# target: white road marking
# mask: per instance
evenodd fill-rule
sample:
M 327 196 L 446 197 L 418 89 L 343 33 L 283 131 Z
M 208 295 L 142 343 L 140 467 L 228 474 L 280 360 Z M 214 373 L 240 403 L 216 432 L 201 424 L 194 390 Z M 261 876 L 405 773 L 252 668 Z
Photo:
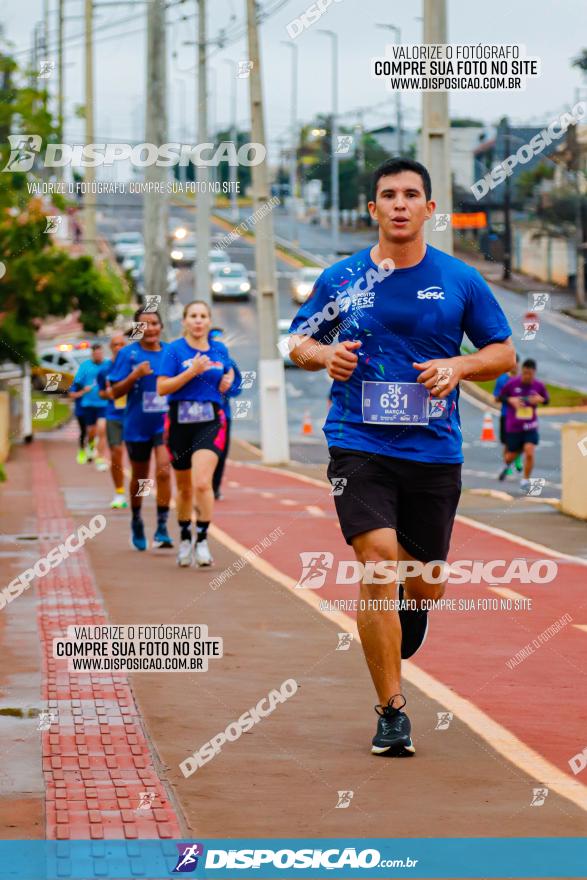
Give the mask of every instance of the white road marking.
M 506 599 L 517 600 L 524 600 L 528 598 L 512 590 L 505 588 L 490 586 L 489 589 L 494 592 Z
M 318 517 L 326 517 L 326 513 L 320 508 L 316 506 L 310 505 L 304 508 L 312 515 Z
M 442 705 L 455 715 L 496 752 L 523 772 L 542 783 L 548 779 L 548 787 L 587 812 L 587 788 L 564 772 L 523 742 L 511 732 L 472 703 L 409 661 L 402 661 L 402 673 L 404 678 L 432 700 Z M 314 590 L 296 589 L 296 581 L 260 557 L 252 557 L 248 563 L 268 578 L 280 584 L 337 626 L 337 630 L 352 633 L 355 646 L 361 642 L 355 620 L 341 612 L 327 610 L 320 607 L 320 599 Z M 248 553 L 248 549 L 212 523 L 210 530 L 212 537 L 238 556 Z M 512 536 L 502 533 L 508 540 L 516 542 Z M 306 477 L 307 482 L 319 482 Z M 480 525 L 471 520 L 471 524 Z

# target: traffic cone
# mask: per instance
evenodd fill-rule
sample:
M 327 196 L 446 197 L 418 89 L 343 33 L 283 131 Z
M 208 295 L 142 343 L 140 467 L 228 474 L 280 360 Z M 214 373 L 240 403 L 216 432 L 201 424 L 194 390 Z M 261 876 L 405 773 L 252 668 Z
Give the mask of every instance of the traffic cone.
M 313 435 L 313 427 L 309 412 L 307 409 L 304 413 L 304 416 L 302 424 L 302 435 Z
M 494 429 L 493 420 L 491 415 L 488 411 L 484 416 L 481 433 L 480 440 L 483 442 L 496 442 L 496 437 Z

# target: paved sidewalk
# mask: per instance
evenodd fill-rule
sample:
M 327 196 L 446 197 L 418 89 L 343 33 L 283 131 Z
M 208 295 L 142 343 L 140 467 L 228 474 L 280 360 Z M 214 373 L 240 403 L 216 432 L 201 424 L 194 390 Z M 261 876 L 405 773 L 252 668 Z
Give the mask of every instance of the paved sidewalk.
M 584 632 L 569 626 L 517 668 L 509 670 L 505 661 L 567 610 L 575 622 L 583 622 L 583 594 L 574 577 L 579 565 L 565 562 L 560 580 L 543 588 L 532 615 L 434 613 L 430 638 L 415 663 L 406 664 L 406 693 L 415 732 L 417 758 L 405 761 L 376 759 L 368 751 L 374 725 L 373 694 L 356 637 L 348 650 L 337 650 L 339 632 L 354 632 L 351 616 L 319 613 L 318 600 L 356 595 L 356 588 L 327 584 L 320 591 L 296 590 L 300 550 L 329 549 L 338 561 L 350 555 L 339 534 L 327 488 L 280 472 L 229 462 L 225 501 L 218 505 L 212 545 L 216 561 L 212 571 L 176 568 L 173 550 L 136 554 L 128 545 L 128 511 L 109 511 L 110 486 L 106 475 L 74 464 L 75 444 L 58 438 L 18 450 L 8 476 L 32 462 L 37 469 L 30 488 L 40 509 L 39 534 L 52 535 L 77 528 L 101 512 L 108 526 L 63 566 L 39 582 L 39 618 L 46 640 L 74 621 L 94 620 L 115 623 L 203 623 L 224 640 L 224 658 L 210 662 L 208 673 L 135 673 L 128 678 L 86 675 L 74 678 L 44 664 L 43 696 L 56 701 L 60 722 L 43 736 L 48 836 L 56 835 L 61 824 L 80 837 L 92 835 L 152 837 L 185 828 L 191 836 L 425 836 L 442 832 L 442 836 L 573 836 L 584 830 L 585 786 L 569 772 L 567 760 L 584 747 Z M 186 779 L 178 765 L 289 677 L 300 684 L 295 695 Z M 460 522 L 453 551 L 487 559 L 506 549 L 510 556 L 536 557 L 536 552 Z M 137 817 L 134 799 L 142 786 L 155 789 L 161 814 Z M 242 568 L 236 559 L 278 529 L 284 533 Z M 58 822 L 56 790 L 66 788 L 69 815 Z M 534 787 L 550 788 L 543 807 L 531 807 Z M 337 809 L 338 791 L 353 791 L 350 808 Z M 148 531 L 154 529 L 154 501 L 146 498 Z M 473 598 L 495 596 L 485 587 L 468 589 Z M 73 739 L 82 719 L 85 742 Z M 107 720 L 111 743 L 99 736 Z M 48 536 L 39 556 L 56 541 Z M 23 595 L 9 607 L 16 612 Z

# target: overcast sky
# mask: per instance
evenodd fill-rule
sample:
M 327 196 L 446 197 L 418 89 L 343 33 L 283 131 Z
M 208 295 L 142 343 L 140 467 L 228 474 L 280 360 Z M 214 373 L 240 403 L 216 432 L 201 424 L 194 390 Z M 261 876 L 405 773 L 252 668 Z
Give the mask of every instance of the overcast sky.
M 490 124 L 506 112 L 514 122 L 536 123 L 549 120 L 575 101 L 575 91 L 581 84 L 580 72 L 570 67 L 570 61 L 587 43 L 587 8 L 584 0 L 496 0 L 489 4 L 460 0 L 448 0 L 449 42 L 524 43 L 528 55 L 541 58 L 542 76 L 528 82 L 525 91 L 501 93 L 450 93 L 450 115 L 473 116 Z M 343 124 L 357 121 L 350 111 L 365 107 L 365 123 L 370 128 L 394 121 L 393 96 L 370 75 L 370 58 L 383 54 L 392 34 L 375 26 L 385 21 L 401 27 L 403 43 L 421 42 L 421 3 L 390 0 L 342 0 L 332 3 L 319 21 L 293 41 L 299 52 L 298 119 L 309 122 L 316 113 L 331 111 L 331 68 L 330 39 L 317 32 L 321 27 L 335 31 L 339 37 L 340 79 L 339 104 Z M 100 0 L 96 0 L 96 140 L 127 141 L 143 137 L 145 78 L 145 4 L 100 8 Z M 267 132 L 272 154 L 288 135 L 291 85 L 291 52 L 281 41 L 291 43 L 285 26 L 311 5 L 307 0 L 263 0 L 262 7 L 275 10 L 260 29 Z M 195 47 L 183 44 L 196 38 L 195 0 L 169 0 L 168 16 L 170 140 L 195 140 Z M 84 124 L 72 116 L 76 105 L 83 104 L 83 0 L 65 0 L 66 16 L 66 141 L 81 139 Z M 223 50 L 211 49 L 211 123 L 228 123 L 232 71 L 226 61 L 247 59 L 245 35 Z M 43 0 L 4 0 L 1 19 L 6 38 L 12 41 L 19 60 L 27 60 L 33 26 L 42 16 Z M 208 0 L 208 34 L 215 39 L 222 28 L 237 34 L 244 30 L 245 0 Z M 416 92 L 403 95 L 405 127 L 417 128 L 420 121 L 420 97 Z M 249 117 L 247 79 L 237 80 L 238 122 L 245 125 Z M 55 43 L 56 0 L 49 0 L 53 47 Z M 49 81 L 55 89 L 56 75 Z

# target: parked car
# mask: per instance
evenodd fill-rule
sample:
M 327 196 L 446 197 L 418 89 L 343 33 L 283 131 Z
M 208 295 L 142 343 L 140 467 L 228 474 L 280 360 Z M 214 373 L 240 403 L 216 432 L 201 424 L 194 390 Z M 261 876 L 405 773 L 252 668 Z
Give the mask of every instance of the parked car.
M 44 390 L 48 392 L 64 392 L 68 390 L 81 363 L 91 357 L 91 341 L 82 341 L 76 343 L 70 342 L 56 345 L 39 353 L 39 364 L 34 366 L 31 371 L 33 387 L 38 390 Z M 59 374 L 59 379 L 55 377 Z
M 211 289 L 212 299 L 215 300 L 223 298 L 235 298 L 248 300 L 251 289 L 251 285 L 248 279 L 247 271 L 244 265 L 239 263 L 229 263 L 218 268 L 212 274 Z
M 308 298 L 314 286 L 315 282 L 323 270 L 321 268 L 305 267 L 297 271 L 291 280 L 291 295 L 294 302 L 301 304 Z
M 131 248 L 129 247 L 126 252 L 122 261 L 122 269 L 125 271 L 130 271 L 132 277 L 136 280 L 140 274 L 144 273 L 144 247 L 141 245 L 137 245 Z
M 115 257 L 118 262 L 122 262 L 127 253 L 138 246 L 144 247 L 143 238 L 141 232 L 125 232 L 114 235 L 112 239 L 113 248 Z
M 171 261 L 173 266 L 190 266 L 195 263 L 197 254 L 195 237 L 188 234 L 184 237 L 179 239 L 174 238 L 172 244 L 170 255 Z

